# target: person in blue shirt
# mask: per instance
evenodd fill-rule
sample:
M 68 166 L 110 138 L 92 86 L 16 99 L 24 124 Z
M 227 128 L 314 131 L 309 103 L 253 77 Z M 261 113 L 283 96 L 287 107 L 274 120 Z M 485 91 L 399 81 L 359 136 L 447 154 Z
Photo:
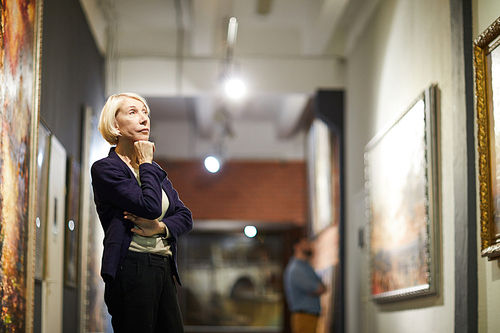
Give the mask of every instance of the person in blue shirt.
M 193 224 L 191 211 L 183 204 L 164 170 L 153 161 L 155 146 L 149 141 L 150 127 L 150 109 L 145 99 L 135 93 L 121 93 L 109 97 L 102 111 L 98 127 L 103 137 L 112 145 L 108 156 L 94 163 L 91 170 L 94 199 L 104 234 L 101 275 L 105 283 L 105 292 L 104 297 L 115 333 L 182 333 L 184 330 L 174 278 L 180 283 L 176 260 L 176 246 L 178 237 L 187 234 L 192 228 Z
M 291 313 L 291 328 L 293 333 L 316 333 L 317 321 L 321 310 L 320 301 L 320 295 L 326 291 L 326 289 L 320 278 L 316 274 L 309 261 L 313 253 L 311 245 L 307 238 L 300 238 L 293 243 L 293 254 L 284 270 L 283 282 L 286 300 Z

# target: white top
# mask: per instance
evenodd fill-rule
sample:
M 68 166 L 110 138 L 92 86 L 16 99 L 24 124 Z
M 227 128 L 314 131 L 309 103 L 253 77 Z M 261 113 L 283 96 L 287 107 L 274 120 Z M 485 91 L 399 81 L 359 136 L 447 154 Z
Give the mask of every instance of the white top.
M 129 249 L 131 251 L 147 253 L 152 253 L 161 255 L 166 256 L 171 256 L 172 254 L 168 240 L 171 235 L 167 227 L 165 226 L 166 233 L 164 236 L 160 235 L 157 235 L 145 237 L 134 233 Z M 158 220 L 162 220 L 169 206 L 169 201 L 165 191 L 162 190 L 162 213 Z M 131 169 L 135 175 L 140 186 L 139 169 Z M 137 226 L 134 227 L 138 228 Z

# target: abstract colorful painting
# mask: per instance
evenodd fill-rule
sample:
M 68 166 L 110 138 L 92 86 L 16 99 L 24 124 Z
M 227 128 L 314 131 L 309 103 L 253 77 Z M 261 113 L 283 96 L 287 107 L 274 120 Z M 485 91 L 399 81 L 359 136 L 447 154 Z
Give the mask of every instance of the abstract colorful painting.
M 371 231 L 370 243 L 371 259 L 371 293 L 376 300 L 390 300 L 396 298 L 432 294 L 436 293 L 437 245 L 436 228 L 439 218 L 438 202 L 436 138 L 437 138 L 436 126 L 435 85 L 420 96 L 410 108 L 394 123 L 378 135 L 367 145 L 366 160 L 368 178 L 366 184 L 370 207 L 369 212 Z
M 39 27 L 40 5 L 39 1 L 5 0 L 1 3 L 0 56 L 0 220 L 0 332 L 25 332 L 31 329 L 33 286 L 34 265 L 32 252 L 34 239 L 34 193 L 36 178 L 35 157 L 37 139 L 36 130 L 38 123 L 38 101 Z

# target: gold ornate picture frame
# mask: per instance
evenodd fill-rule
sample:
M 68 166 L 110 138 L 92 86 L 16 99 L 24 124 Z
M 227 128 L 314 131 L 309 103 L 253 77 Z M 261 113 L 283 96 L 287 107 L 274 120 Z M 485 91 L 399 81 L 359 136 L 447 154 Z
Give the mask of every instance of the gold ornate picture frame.
M 482 256 L 492 259 L 500 258 L 500 46 L 500 17 L 491 24 L 474 42 L 475 88 L 478 131 L 478 153 L 479 175 L 481 248 Z

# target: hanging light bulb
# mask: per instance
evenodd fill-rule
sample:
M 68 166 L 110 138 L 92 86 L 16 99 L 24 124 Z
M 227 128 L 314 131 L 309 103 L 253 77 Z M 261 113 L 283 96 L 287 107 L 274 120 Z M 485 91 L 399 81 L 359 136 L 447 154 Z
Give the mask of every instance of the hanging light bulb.
M 225 92 L 229 97 L 234 99 L 238 99 L 244 96 L 246 91 L 246 89 L 245 85 L 241 79 L 237 78 L 231 78 L 227 79 L 224 86 L 225 90 Z
M 241 79 L 234 76 L 234 70 L 233 55 L 236 41 L 238 25 L 238 21 L 235 17 L 231 17 L 229 21 L 227 37 L 226 49 L 225 70 L 225 74 L 227 78 L 224 83 L 224 88 L 226 95 L 233 99 L 237 99 L 242 97 L 245 93 L 245 85 Z

